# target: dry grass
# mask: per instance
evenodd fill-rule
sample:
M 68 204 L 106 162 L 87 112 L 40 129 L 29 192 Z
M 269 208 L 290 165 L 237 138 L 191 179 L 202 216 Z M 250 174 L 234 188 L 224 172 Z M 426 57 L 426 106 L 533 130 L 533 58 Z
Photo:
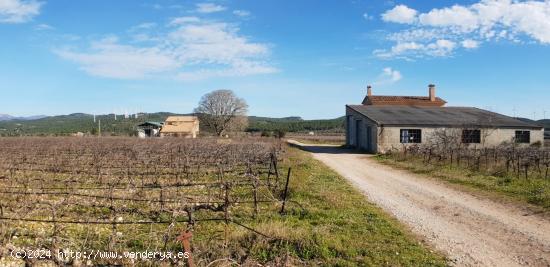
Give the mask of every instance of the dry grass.
M 311 144 L 321 144 L 340 145 L 344 145 L 345 143 L 345 135 L 316 135 L 294 134 L 290 134 L 286 136 L 288 137 L 286 138 L 291 139 L 304 143 Z
M 388 165 L 411 171 L 415 173 L 422 174 L 449 182 L 467 188 L 475 190 L 511 200 L 515 202 L 532 204 L 547 211 L 550 210 L 550 180 L 539 176 L 537 172 L 532 172 L 528 179 L 522 176 L 518 177 L 514 173 L 506 174 L 500 170 L 468 168 L 464 166 L 451 165 L 447 163 L 426 163 L 422 158 L 409 156 L 405 159 L 397 155 L 378 155 L 377 160 Z

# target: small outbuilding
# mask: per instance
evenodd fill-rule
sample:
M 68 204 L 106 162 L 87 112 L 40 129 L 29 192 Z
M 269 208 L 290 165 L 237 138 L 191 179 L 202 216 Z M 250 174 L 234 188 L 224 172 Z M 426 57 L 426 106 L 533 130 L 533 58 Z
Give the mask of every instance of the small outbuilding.
M 164 123 L 160 122 L 153 122 L 149 121 L 138 125 L 137 128 L 138 136 L 139 138 L 156 137 L 160 136 L 160 131 Z
M 166 120 L 163 126 L 160 131 L 160 136 L 169 136 L 191 138 L 196 138 L 199 133 L 199 121 L 198 117 L 194 116 L 169 116 Z
M 346 145 L 374 153 L 384 153 L 393 149 L 399 150 L 407 146 L 426 143 L 435 142 L 436 136 L 440 138 L 443 133 L 450 138 L 466 146 L 474 148 L 496 146 L 505 142 L 512 142 L 522 145 L 528 145 L 544 141 L 544 130 L 542 126 L 526 122 L 500 114 L 472 107 L 445 107 L 445 100 L 435 97 L 435 85 L 429 85 L 429 96 L 425 97 L 409 96 L 373 96 L 370 87 L 362 105 L 346 105 Z

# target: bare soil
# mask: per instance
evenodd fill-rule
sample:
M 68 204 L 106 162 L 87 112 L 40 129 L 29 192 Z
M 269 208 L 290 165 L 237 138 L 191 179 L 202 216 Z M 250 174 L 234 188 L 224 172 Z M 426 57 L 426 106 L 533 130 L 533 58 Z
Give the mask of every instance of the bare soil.
M 314 158 L 324 163 L 344 177 L 360 190 L 373 202 L 405 224 L 422 239 L 447 255 L 450 265 L 465 266 L 550 266 L 550 220 L 538 214 L 534 214 L 524 207 L 509 203 L 503 203 L 483 197 L 450 186 L 444 182 L 419 176 L 406 171 L 395 169 L 378 163 L 368 155 L 356 153 L 354 151 L 330 146 L 306 145 L 294 142 L 313 154 Z

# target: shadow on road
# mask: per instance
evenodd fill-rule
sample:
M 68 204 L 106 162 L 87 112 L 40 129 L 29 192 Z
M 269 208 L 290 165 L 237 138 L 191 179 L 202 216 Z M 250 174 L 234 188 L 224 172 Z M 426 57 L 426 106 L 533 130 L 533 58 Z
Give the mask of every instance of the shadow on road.
M 346 148 L 341 146 L 331 145 L 304 144 L 293 140 L 287 140 L 287 143 L 291 146 L 298 148 L 302 150 L 314 153 L 327 154 L 365 154 L 364 152 L 354 149 Z

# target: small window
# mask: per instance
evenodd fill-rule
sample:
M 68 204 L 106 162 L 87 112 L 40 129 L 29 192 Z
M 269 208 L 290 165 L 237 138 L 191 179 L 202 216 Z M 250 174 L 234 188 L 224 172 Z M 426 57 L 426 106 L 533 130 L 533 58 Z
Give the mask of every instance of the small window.
M 400 139 L 401 143 L 421 143 L 422 138 L 421 137 L 421 130 L 419 129 L 401 129 L 400 132 Z
M 481 131 L 479 130 L 463 130 L 462 135 L 462 143 L 468 144 L 475 143 L 481 143 Z
M 518 143 L 530 143 L 530 131 L 516 131 L 515 134 L 515 142 Z

